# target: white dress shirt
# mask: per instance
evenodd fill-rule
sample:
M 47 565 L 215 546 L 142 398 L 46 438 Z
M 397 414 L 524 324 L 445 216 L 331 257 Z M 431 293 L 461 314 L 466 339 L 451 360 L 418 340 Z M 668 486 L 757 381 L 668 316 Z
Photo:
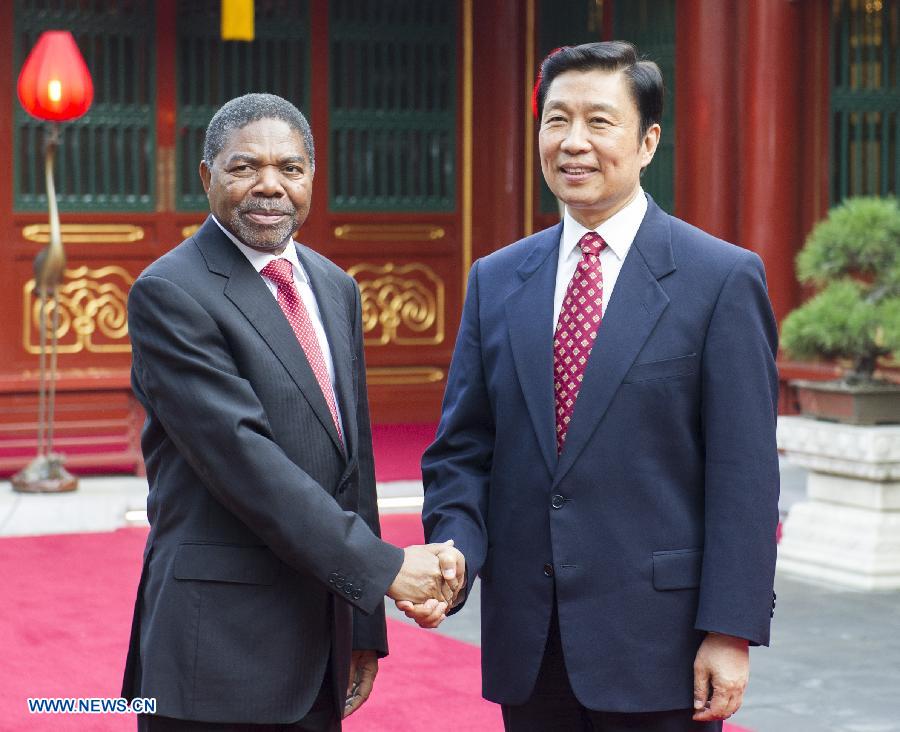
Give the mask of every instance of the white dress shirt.
M 599 254 L 603 280 L 602 311 L 605 314 L 622 265 L 645 215 L 648 205 L 644 192 L 640 187 L 637 194 L 628 204 L 598 227 L 595 232 L 601 236 L 607 245 Z M 582 256 L 578 243 L 583 235 L 590 231 L 572 218 L 567 207 L 563 219 L 563 229 L 559 247 L 557 271 L 554 299 L 553 326 L 555 332 L 565 294 L 570 281 Z
M 299 260 L 292 238 L 281 255 L 277 255 L 258 251 L 244 244 L 218 221 L 214 215 L 212 219 L 245 256 L 258 273 L 271 261 L 281 258 L 288 260 L 292 267 L 295 287 L 309 314 L 327 369 L 338 412 L 338 419 L 341 423 L 340 406 L 335 389 L 335 376 L 333 360 L 319 309 L 307 275 Z M 277 284 L 261 274 L 262 279 L 273 296 L 277 299 Z

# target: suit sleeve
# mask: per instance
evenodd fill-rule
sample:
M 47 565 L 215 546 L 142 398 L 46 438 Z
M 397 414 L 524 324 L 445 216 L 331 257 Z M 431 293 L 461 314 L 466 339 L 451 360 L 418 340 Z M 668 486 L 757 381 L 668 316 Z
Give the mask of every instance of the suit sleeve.
M 358 513 L 376 536 L 381 536 L 378 512 L 371 425 L 368 401 L 359 290 L 354 282 L 353 287 L 354 297 L 353 328 L 354 350 L 356 361 L 358 392 L 357 399 L 357 416 L 359 453 L 359 492 Z M 368 615 L 354 607 L 353 650 L 374 650 L 382 657 L 388 655 L 388 648 L 383 597 L 376 609 Z
M 279 557 L 294 568 L 315 577 L 327 587 L 334 573 L 347 577 L 359 591 L 352 596 L 338 594 L 365 612 L 375 612 L 402 563 L 402 551 L 380 540 L 357 513 L 342 510 L 332 496 L 287 456 L 274 439 L 265 411 L 249 382 L 238 374 L 225 337 L 210 314 L 181 287 L 161 277 L 143 276 L 133 284 L 129 298 L 129 326 L 133 352 L 134 377 L 147 403 L 159 419 L 169 437 L 215 499 L 243 521 Z
M 706 456 L 705 477 L 705 547 L 696 628 L 746 638 L 753 644 L 768 645 L 770 621 L 772 613 L 778 515 L 779 473 L 775 433 L 777 412 L 778 378 L 775 360 L 777 349 L 777 329 L 766 289 L 763 265 L 757 255 L 746 252 L 726 277 L 711 318 L 702 355 L 702 426 Z
M 423 522 L 427 542 L 441 542 L 451 539 L 466 558 L 467 590 L 485 562 L 487 551 L 487 511 L 495 429 L 488 396 L 482 357 L 479 305 L 478 261 L 470 271 L 465 303 L 449 372 L 438 432 L 435 441 L 424 454 L 422 462 L 424 491 Z M 461 593 L 453 612 L 461 608 L 467 598 Z

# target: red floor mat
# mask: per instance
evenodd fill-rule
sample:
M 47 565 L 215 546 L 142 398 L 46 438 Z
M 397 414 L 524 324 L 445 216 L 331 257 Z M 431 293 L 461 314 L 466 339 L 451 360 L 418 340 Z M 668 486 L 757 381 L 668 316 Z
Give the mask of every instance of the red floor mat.
M 27 697 L 118 697 L 134 597 L 146 529 L 125 529 L 111 533 L 62 535 L 0 539 L 0 646 L 5 654 L 0 679 L 0 731 L 134 730 L 134 718 L 126 715 L 28 715 Z M 392 654 L 383 661 L 373 697 L 344 727 L 351 732 L 385 732 L 405 729 L 411 732 L 447 727 L 460 732 L 490 732 L 501 729 L 499 708 L 481 699 L 479 648 L 394 621 L 388 622 Z M 381 518 L 385 538 L 401 546 L 421 541 L 421 526 L 418 515 L 388 515 Z M 740 727 L 726 727 L 727 732 L 741 732 Z
M 422 454 L 434 439 L 437 425 L 432 424 L 382 424 L 373 426 L 373 441 L 377 481 L 421 480 L 420 463 Z

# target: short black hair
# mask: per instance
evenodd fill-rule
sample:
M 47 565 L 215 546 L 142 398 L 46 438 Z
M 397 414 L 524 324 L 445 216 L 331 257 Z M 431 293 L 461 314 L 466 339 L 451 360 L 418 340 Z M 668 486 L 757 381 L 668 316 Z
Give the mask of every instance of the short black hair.
M 598 69 L 609 72 L 623 71 L 629 82 L 630 90 L 640 116 L 639 141 L 643 139 L 650 126 L 661 121 L 663 106 L 664 89 L 661 71 L 655 62 L 647 60 L 641 60 L 634 45 L 624 41 L 609 41 L 583 44 L 578 46 L 564 47 L 551 54 L 542 62 L 537 92 L 537 113 L 539 120 L 542 115 L 546 95 L 553 80 L 562 73 L 569 71 L 587 71 Z
M 310 160 L 310 164 L 314 166 L 315 158 L 313 136 L 308 122 L 303 114 L 290 102 L 274 94 L 260 93 L 250 93 L 227 101 L 214 115 L 210 121 L 206 131 L 203 152 L 203 158 L 207 165 L 211 166 L 217 155 L 222 151 L 231 133 L 261 119 L 276 119 L 284 122 L 301 134 Z

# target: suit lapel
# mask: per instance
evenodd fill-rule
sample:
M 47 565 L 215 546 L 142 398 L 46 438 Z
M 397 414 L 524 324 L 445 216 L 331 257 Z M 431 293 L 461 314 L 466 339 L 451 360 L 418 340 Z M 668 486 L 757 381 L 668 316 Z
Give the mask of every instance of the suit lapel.
M 555 430 L 553 375 L 553 330 L 552 315 L 558 257 L 558 246 L 562 228 L 561 224 L 538 234 L 530 254 L 516 270 L 523 283 L 507 297 L 505 305 L 511 345 L 516 371 L 543 457 L 551 473 L 555 472 L 557 460 Z
M 193 238 L 205 257 L 209 270 L 227 278 L 223 294 L 237 307 L 263 339 L 289 374 L 338 449 L 343 451 L 331 414 L 314 373 L 289 323 L 259 274 L 250 263 L 222 232 L 213 219 L 209 218 Z M 331 309 L 330 302 L 328 307 L 319 306 L 323 313 Z
M 648 195 L 648 210 L 620 272 L 612 296 L 598 332 L 597 339 L 586 367 L 583 381 L 554 478 L 554 485 L 558 484 L 574 464 L 602 419 L 622 381 L 670 301 L 657 280 L 675 270 L 668 219 Z

